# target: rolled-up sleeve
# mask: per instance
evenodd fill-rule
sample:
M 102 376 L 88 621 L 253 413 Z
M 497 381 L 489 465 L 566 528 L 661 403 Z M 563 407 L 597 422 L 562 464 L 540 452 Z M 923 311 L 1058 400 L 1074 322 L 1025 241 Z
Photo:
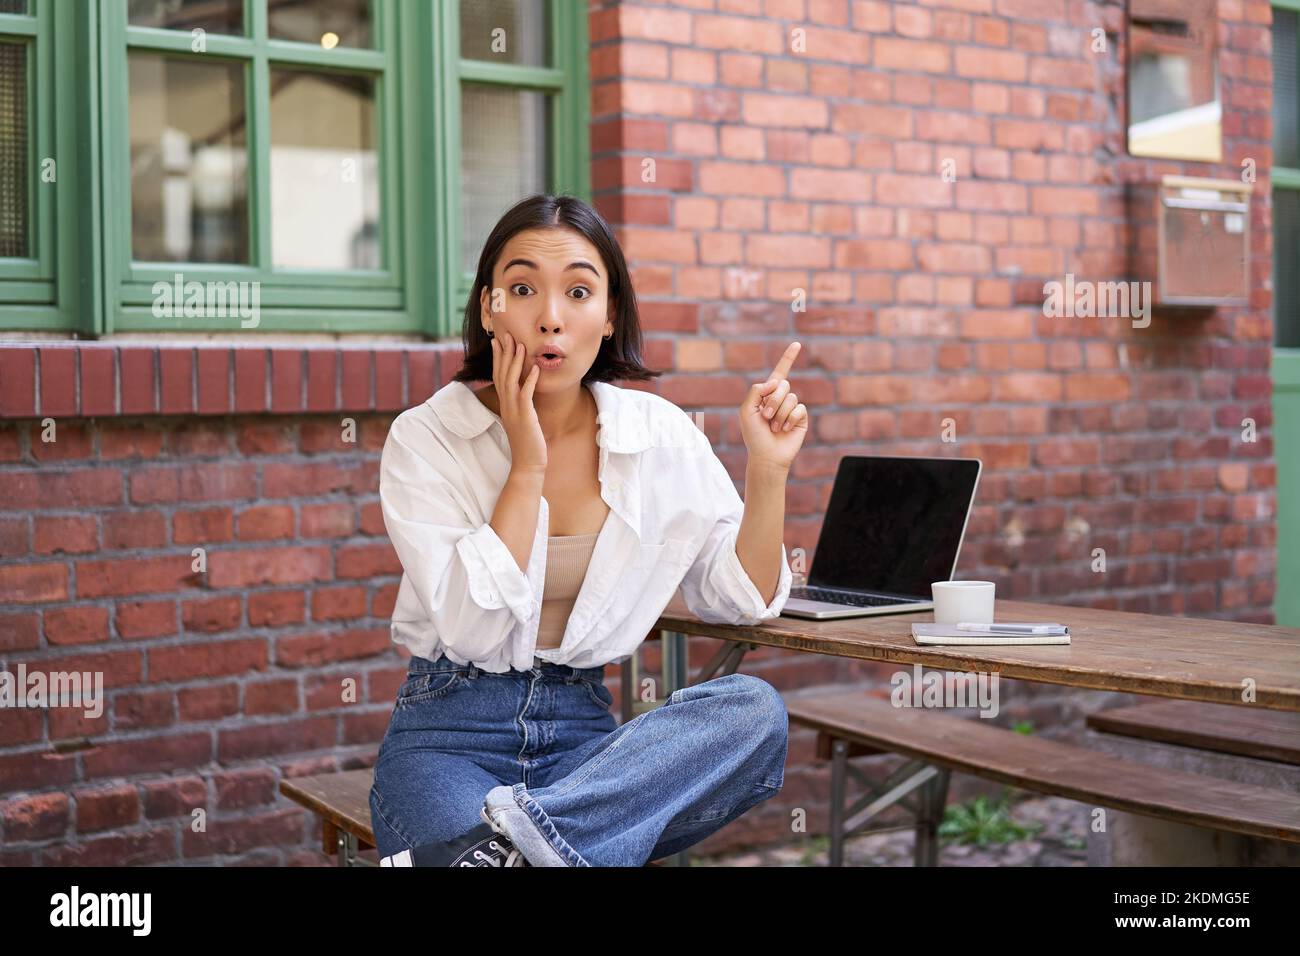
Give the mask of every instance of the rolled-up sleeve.
M 408 432 L 395 422 L 386 440 L 380 464 L 380 499 L 385 526 L 409 583 L 438 638 L 462 660 L 488 660 L 500 652 L 516 623 L 527 624 L 534 609 L 533 588 L 508 548 L 489 523 L 475 524 L 457 501 L 454 490 L 432 461 L 432 452 L 420 452 Z
M 777 588 L 772 602 L 766 603 L 736 554 L 735 546 L 744 510 L 744 504 L 724 466 L 706 442 L 698 460 L 705 477 L 702 487 L 719 510 L 703 546 L 680 584 L 681 594 L 689 610 L 700 620 L 712 623 L 755 624 L 778 616 L 789 597 L 792 577 L 784 544 Z

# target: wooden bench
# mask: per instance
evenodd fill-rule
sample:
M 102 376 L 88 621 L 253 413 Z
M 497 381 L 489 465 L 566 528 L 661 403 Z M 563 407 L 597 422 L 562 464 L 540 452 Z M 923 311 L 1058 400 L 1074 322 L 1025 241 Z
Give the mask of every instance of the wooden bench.
M 376 848 L 370 820 L 369 793 L 373 780 L 373 770 L 368 768 L 342 772 L 281 779 L 279 789 L 283 795 L 317 814 L 321 820 L 323 853 L 337 855 L 339 867 L 378 866 L 376 862 L 359 857 L 360 850 Z
M 373 769 L 358 770 L 282 779 L 278 788 L 283 795 L 317 814 L 321 820 L 323 853 L 337 855 L 338 865 L 346 867 L 378 867 L 377 863 L 358 856 L 361 851 L 376 847 L 370 820 L 369 793 L 373 780 Z M 665 859 L 647 862 L 646 866 L 665 866 Z
M 991 726 L 981 718 L 966 719 L 925 708 L 895 707 L 887 700 L 855 689 L 783 694 L 790 722 L 817 730 L 817 756 L 832 759 L 830 818 L 830 866 L 843 865 L 843 840 L 895 803 L 912 810 L 917 834 L 915 865 L 934 866 L 938 855 L 937 828 L 942 818 L 950 772 L 959 771 L 1021 788 L 1157 818 L 1248 835 L 1300 843 L 1300 803 L 1293 794 L 1202 775 L 1139 764 L 1090 749 Z M 853 756 L 897 752 L 909 761 L 878 786 L 847 762 Z M 869 791 L 851 807 L 845 808 L 846 778 L 851 775 Z
M 1087 718 L 1083 744 L 1124 760 L 1188 772 L 1286 793 L 1300 806 L 1300 713 L 1269 710 L 1260 707 L 1170 700 L 1151 700 L 1093 714 Z M 1103 865 L 1240 866 L 1300 866 L 1300 845 L 1155 820 L 1119 811 L 1098 841 L 1090 844 L 1090 858 Z
M 1181 700 L 1159 700 L 1095 713 L 1087 716 L 1086 725 L 1096 731 L 1227 754 L 1300 766 L 1300 713 L 1272 711 L 1237 705 L 1213 704 Z

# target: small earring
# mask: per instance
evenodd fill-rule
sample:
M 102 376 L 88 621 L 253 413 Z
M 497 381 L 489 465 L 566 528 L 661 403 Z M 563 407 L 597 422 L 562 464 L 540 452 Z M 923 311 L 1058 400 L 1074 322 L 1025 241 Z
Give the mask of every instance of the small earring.
M 611 339 L 613 334 L 613 330 L 611 332 L 603 336 L 604 339 Z
M 494 332 L 492 329 L 488 329 L 487 334 L 489 338 L 494 338 Z

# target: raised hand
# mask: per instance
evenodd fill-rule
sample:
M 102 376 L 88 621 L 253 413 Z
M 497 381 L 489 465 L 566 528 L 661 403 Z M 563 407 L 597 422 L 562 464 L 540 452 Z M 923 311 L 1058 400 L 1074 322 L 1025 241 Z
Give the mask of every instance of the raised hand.
M 809 418 L 807 409 L 790 389 L 790 384 L 786 378 L 801 347 L 797 340 L 788 346 L 766 381 L 752 384 L 740 408 L 741 432 L 749 454 L 750 462 L 788 469 L 796 456 L 807 434 Z
M 534 389 L 540 374 L 538 366 L 533 362 L 526 377 L 520 381 L 524 364 L 529 362 L 526 346 L 503 330 L 492 338 L 493 378 L 500 407 L 500 416 L 507 434 L 512 460 L 511 471 L 532 471 L 544 473 L 548 463 L 547 445 L 533 403 Z

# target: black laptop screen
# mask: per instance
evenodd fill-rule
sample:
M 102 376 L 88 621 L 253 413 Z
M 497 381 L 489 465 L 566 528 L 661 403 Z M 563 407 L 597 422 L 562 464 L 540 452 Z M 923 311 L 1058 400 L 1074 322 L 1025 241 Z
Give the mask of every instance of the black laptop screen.
M 950 580 L 979 471 L 978 460 L 847 456 L 842 459 L 808 578 L 809 585 L 870 590 L 929 599 L 931 582 Z

